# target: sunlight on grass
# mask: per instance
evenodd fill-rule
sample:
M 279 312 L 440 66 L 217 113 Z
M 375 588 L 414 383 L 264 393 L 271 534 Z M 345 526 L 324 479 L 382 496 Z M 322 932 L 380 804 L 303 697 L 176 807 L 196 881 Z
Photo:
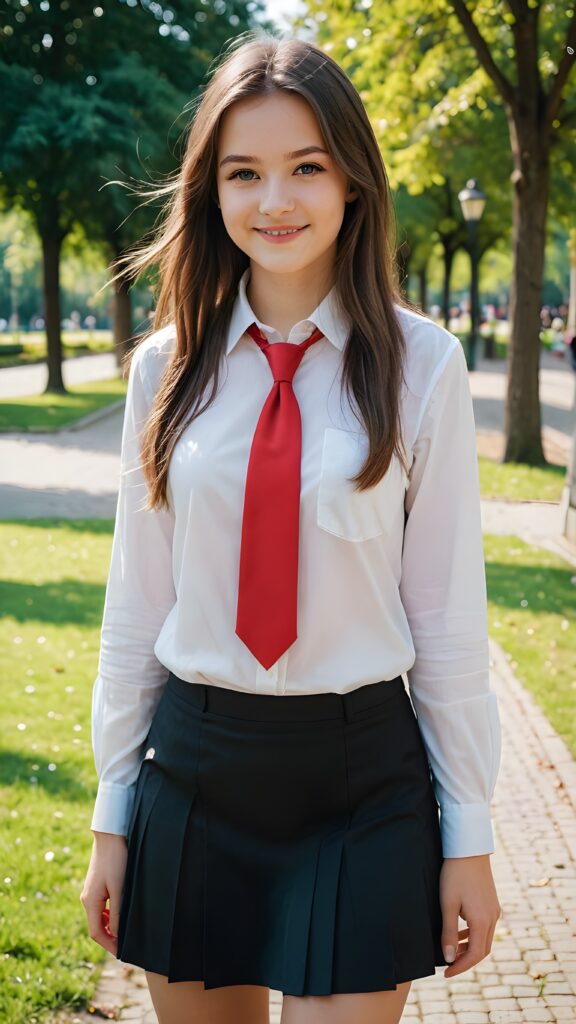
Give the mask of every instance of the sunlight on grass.
M 535 467 L 517 463 L 498 463 L 485 457 L 478 457 L 481 498 L 551 501 L 560 501 L 566 477 L 566 467 L 555 465 L 544 467 Z
M 41 431 L 55 429 L 119 400 L 126 396 L 127 380 L 119 377 L 88 382 L 70 387 L 64 395 L 45 394 L 1 400 L 0 405 L 0 430 Z
M 0 1020 L 5 1024 L 47 1020 L 48 1011 L 60 1006 L 78 1007 L 86 1005 L 94 990 L 94 966 L 105 961 L 105 951 L 89 938 L 80 897 L 93 839 L 89 828 L 96 783 L 90 733 L 91 690 L 96 669 L 104 590 L 111 545 L 111 523 L 59 523 L 48 527 L 37 521 L 24 525 L 1 523 L 2 569 L 1 598 L 6 614 L 0 625 L 0 671 L 3 681 L 3 742 L 0 757 L 0 938 L 4 955 L 0 962 Z
M 509 536 L 484 535 L 484 544 L 489 605 L 489 633 L 510 656 L 509 664 L 514 672 L 527 688 L 576 757 L 576 569 L 557 555 Z

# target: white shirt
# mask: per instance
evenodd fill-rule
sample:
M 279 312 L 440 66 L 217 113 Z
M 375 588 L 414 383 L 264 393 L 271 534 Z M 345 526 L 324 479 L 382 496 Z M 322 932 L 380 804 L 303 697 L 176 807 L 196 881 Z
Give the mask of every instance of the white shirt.
M 119 494 L 92 707 L 92 740 L 99 783 L 91 829 L 125 835 L 147 732 L 170 670 L 186 681 L 269 695 L 347 691 L 405 673 L 429 760 L 438 804 L 444 857 L 461 857 L 494 852 L 490 806 L 500 761 L 500 726 L 496 695 L 490 690 L 486 588 L 474 416 L 464 351 L 457 337 L 424 316 L 396 307 L 406 339 L 407 356 L 401 402 L 402 427 L 410 462 L 409 477 L 396 457 L 378 485 L 359 494 L 348 480 L 363 464 L 368 441 L 340 387 L 342 357 L 350 325 L 339 313 L 331 291 L 309 317 L 293 326 L 287 341 L 300 344 L 317 325 L 325 336 L 307 350 L 292 382 L 302 417 L 301 504 L 297 641 L 266 671 L 235 633 L 243 496 L 250 447 L 260 412 L 273 383 L 269 362 L 245 329 L 255 321 L 272 343 L 281 335 L 255 317 L 246 296 L 247 270 L 241 281 L 229 328 L 225 363 L 215 403 L 188 426 L 176 444 L 169 468 L 168 493 L 171 510 L 144 511 L 146 488 L 140 465 L 139 436 L 176 335 L 173 325 L 156 332 L 137 349 L 130 368 L 123 427 Z

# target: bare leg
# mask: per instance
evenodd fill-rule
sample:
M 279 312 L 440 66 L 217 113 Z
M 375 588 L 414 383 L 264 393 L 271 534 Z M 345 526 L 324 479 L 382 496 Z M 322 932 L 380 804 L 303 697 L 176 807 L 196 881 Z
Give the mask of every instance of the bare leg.
M 159 1024 L 269 1024 L 269 988 L 255 985 L 243 985 L 227 986 L 205 990 L 202 981 L 168 983 L 167 977 L 153 972 L 145 971 L 152 1000 Z
M 399 1024 L 412 982 L 408 981 L 397 985 L 396 990 L 364 993 L 338 994 L 326 996 L 305 996 L 299 997 L 284 995 L 281 1024 Z

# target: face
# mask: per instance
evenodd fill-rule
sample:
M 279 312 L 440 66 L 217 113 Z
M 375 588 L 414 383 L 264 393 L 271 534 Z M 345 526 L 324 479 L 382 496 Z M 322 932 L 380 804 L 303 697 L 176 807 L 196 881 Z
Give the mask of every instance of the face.
M 356 197 L 349 191 L 347 178 L 328 153 L 315 115 L 308 103 L 300 95 L 278 90 L 272 94 L 244 99 L 233 104 L 223 116 L 219 131 L 217 181 L 218 199 L 227 232 L 239 248 L 258 266 L 269 273 L 282 274 L 330 270 L 335 258 L 338 233 L 342 223 L 346 202 Z

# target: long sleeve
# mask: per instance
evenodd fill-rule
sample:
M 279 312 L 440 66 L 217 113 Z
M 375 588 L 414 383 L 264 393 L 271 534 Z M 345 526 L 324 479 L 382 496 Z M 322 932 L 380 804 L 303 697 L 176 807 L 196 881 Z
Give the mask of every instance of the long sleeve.
M 131 812 L 142 747 L 169 672 L 155 657 L 154 644 L 168 613 L 176 601 L 172 567 L 173 513 L 166 510 L 144 511 L 147 490 L 141 467 L 140 437 L 152 400 L 145 370 L 146 358 L 154 357 L 154 352 L 145 343 L 135 354 L 130 367 L 122 434 L 119 489 L 110 565 L 103 614 L 98 672 L 92 692 L 92 741 L 95 764 L 99 782 L 91 826 L 91 830 L 126 834 Z
M 489 658 L 486 585 L 482 535 L 480 494 L 473 408 L 463 347 L 453 335 L 454 346 L 446 353 L 423 401 L 423 411 L 413 448 L 414 458 L 405 499 L 406 514 L 400 592 L 411 631 L 416 654 L 414 665 L 407 671 L 410 693 L 427 752 L 440 814 L 443 857 L 464 857 L 494 852 L 490 805 L 499 768 L 501 747 L 500 723 L 496 695 L 489 687 Z

